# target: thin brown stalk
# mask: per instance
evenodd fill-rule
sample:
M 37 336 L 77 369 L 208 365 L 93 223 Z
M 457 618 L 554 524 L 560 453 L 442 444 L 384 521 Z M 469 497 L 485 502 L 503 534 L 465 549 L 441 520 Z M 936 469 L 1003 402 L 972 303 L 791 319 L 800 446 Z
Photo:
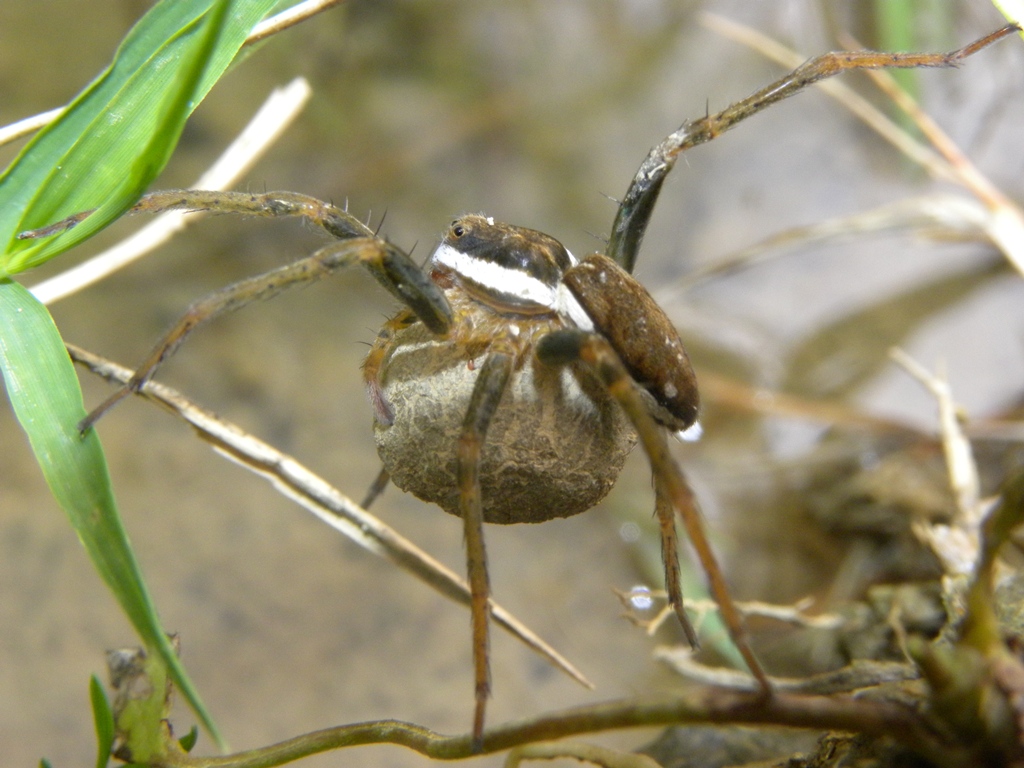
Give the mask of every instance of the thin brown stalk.
M 484 732 L 482 751 L 475 751 L 470 734 L 449 736 L 406 722 L 386 720 L 339 726 L 305 734 L 262 748 L 219 757 L 172 756 L 163 765 L 178 768 L 269 768 L 315 754 L 342 748 L 373 744 L 398 744 L 436 760 L 455 760 L 514 748 L 532 743 L 618 729 L 693 723 L 724 723 L 780 726 L 852 732 L 894 738 L 941 766 L 968 765 L 967 758 L 957 746 L 943 743 L 914 709 L 893 702 L 841 696 L 805 696 L 781 693 L 767 699 L 756 694 L 701 687 L 670 698 L 637 698 L 560 711 L 495 727 Z

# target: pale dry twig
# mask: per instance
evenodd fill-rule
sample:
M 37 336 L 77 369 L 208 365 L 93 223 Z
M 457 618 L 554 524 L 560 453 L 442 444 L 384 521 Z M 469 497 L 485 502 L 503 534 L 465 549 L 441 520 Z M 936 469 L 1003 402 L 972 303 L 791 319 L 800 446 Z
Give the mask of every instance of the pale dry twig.
M 201 438 L 223 456 L 266 479 L 281 493 L 364 548 L 395 563 L 450 599 L 465 605 L 469 605 L 469 590 L 464 580 L 374 516 L 364 510 L 294 459 L 230 423 L 197 406 L 172 388 L 151 381 L 144 385 L 140 394 L 166 408 L 189 424 Z M 492 614 L 497 623 L 582 685 L 593 688 L 589 680 L 568 661 L 497 603 L 491 600 Z M 103 378 L 123 384 L 131 378 L 132 371 L 94 354 L 69 344 L 68 350 L 73 359 Z
M 311 90 L 307 80 L 299 77 L 282 89 L 275 90 L 245 128 L 219 158 L 195 183 L 195 189 L 224 190 L 233 186 L 263 155 L 295 119 L 310 98 Z M 160 215 L 133 235 L 92 258 L 34 286 L 30 290 L 43 304 L 50 304 L 105 278 L 114 272 L 151 252 L 205 214 L 201 211 L 191 212 L 172 211 Z

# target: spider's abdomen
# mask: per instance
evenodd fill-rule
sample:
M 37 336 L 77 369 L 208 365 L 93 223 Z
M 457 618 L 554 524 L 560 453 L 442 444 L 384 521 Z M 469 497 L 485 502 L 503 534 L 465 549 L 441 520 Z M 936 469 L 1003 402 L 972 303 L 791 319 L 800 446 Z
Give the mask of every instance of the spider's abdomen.
M 527 352 L 512 377 L 486 434 L 480 472 L 484 519 L 492 523 L 538 522 L 579 514 L 595 506 L 613 486 L 636 437 L 626 418 L 604 390 L 570 368 L 548 368 Z M 397 331 L 388 343 L 389 348 L 379 374 L 380 387 L 393 412 L 392 426 L 375 421 L 374 430 L 379 455 L 397 486 L 458 516 L 460 507 L 457 474 L 457 449 L 478 369 L 487 353 L 484 349 L 467 356 L 466 346 L 451 339 L 438 339 L 418 323 Z M 468 320 L 456 307 L 457 319 Z M 528 323 L 523 323 L 523 334 L 529 333 Z

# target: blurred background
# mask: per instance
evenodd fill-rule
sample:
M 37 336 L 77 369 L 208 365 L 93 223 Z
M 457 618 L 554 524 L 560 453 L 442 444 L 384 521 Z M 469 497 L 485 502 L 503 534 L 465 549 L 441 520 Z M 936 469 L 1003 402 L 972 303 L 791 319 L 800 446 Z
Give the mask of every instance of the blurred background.
M 875 583 L 935 577 L 936 567 L 905 534 L 913 515 L 941 516 L 951 504 L 935 442 L 935 401 L 885 356 L 898 343 L 929 368 L 943 361 L 958 402 L 975 422 L 987 491 L 1019 459 L 1019 435 L 994 439 L 984 420 L 1016 416 L 1024 379 L 1024 285 L 997 252 L 978 238 L 918 225 L 921 208 L 904 201 L 926 195 L 971 196 L 930 178 L 823 94 L 809 91 L 683 157 L 665 187 L 636 272 L 681 328 L 704 387 L 704 440 L 675 451 L 695 484 L 735 596 L 789 603 L 811 594 L 817 610 L 836 610 Z M 334 201 L 384 224 L 386 236 L 425 259 L 453 215 L 472 211 L 549 232 L 578 255 L 601 249 L 620 196 L 649 148 L 684 121 L 721 108 L 780 76 L 786 70 L 706 27 L 701 13 L 712 12 L 753 27 L 809 56 L 836 47 L 843 31 L 874 47 L 894 38 L 875 3 L 798 0 L 426 2 L 349 2 L 264 43 L 218 85 L 192 119 L 159 188 L 189 186 L 274 89 L 301 74 L 313 84 L 314 98 L 298 121 L 238 189 L 291 189 Z M 449 733 L 468 730 L 472 707 L 468 612 L 320 525 L 253 476 L 220 459 L 170 416 L 138 399 L 116 409 L 100 426 L 123 515 L 166 627 L 181 634 L 185 663 L 234 749 L 251 748 L 330 724 L 396 717 Z M 491 723 L 683 683 L 650 657 L 654 644 L 683 640 L 671 621 L 654 640 L 624 619 L 613 589 L 660 582 L 647 461 L 636 451 L 610 498 L 587 515 L 537 526 L 490 527 L 486 532 L 495 597 L 581 668 L 598 687 L 585 691 L 500 632 L 493 639 Z M 195 334 L 159 378 L 302 461 L 358 501 L 379 469 L 358 364 L 394 302 L 363 273 L 352 271 L 221 320 Z M 94 759 L 87 676 L 104 673 L 104 651 L 136 642 L 42 481 L 10 412 L 0 408 L 0 739 L 8 765 L 27 765 L 47 756 L 58 768 Z M 217 287 L 308 254 L 324 237 L 303 224 L 221 217 L 206 221 L 143 262 L 51 308 L 66 339 L 125 364 L 136 363 L 190 301 Z M 148 3 L 126 0 L 0 3 L 0 125 L 64 104 L 98 72 Z M 1021 197 L 1024 48 L 1012 38 L 952 71 L 921 71 L 913 80 L 925 107 L 990 179 L 1013 199 Z M 909 2 L 910 48 L 948 51 L 1005 23 L 987 2 Z M 881 208 L 886 233 L 841 228 L 844 236 L 769 252 L 766 262 L 716 279 L 684 284 L 686 276 L 779 232 Z M 391 488 L 373 509 L 382 519 L 461 573 L 463 564 L 460 521 Z M 841 664 L 845 652 L 832 640 L 797 640 L 779 626 L 758 624 L 757 645 L 773 673 L 800 674 Z M 391 746 L 308 759 L 303 765 L 419 765 L 425 759 Z M 140 225 L 129 220 L 57 264 L 93 253 Z M 84 376 L 87 405 L 100 402 L 107 386 Z M 865 77 L 851 74 L 845 82 L 884 105 Z M 627 732 L 607 743 L 635 747 L 653 735 Z M 175 724 L 184 733 L 192 718 L 181 710 Z

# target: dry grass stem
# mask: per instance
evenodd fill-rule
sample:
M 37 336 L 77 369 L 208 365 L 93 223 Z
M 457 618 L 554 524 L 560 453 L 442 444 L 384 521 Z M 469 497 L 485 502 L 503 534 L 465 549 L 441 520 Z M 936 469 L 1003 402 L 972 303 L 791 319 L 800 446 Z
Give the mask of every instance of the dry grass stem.
M 894 348 L 889 352 L 892 359 L 918 381 L 935 397 L 939 412 L 939 427 L 951 489 L 955 497 L 957 514 L 951 525 L 919 522 L 914 525 L 915 532 L 939 557 L 948 575 L 973 573 L 979 556 L 980 529 L 985 508 L 980 499 L 980 481 L 971 446 L 961 427 L 962 412 L 955 402 L 948 382 L 942 374 L 933 374 L 901 349 Z
M 896 81 L 889 72 L 867 70 L 866 73 L 873 81 L 914 123 L 935 149 L 941 154 L 961 185 L 970 191 L 983 203 L 990 213 L 985 232 L 1023 276 L 1024 274 L 1024 212 L 981 172 L 960 149 L 951 138 Z
M 810 615 L 806 613 L 813 603 L 813 599 L 808 597 L 789 605 L 772 604 L 760 601 L 735 601 L 736 608 L 744 618 L 756 617 L 770 619 L 800 627 L 826 629 L 836 628 L 842 624 L 842 618 L 834 614 Z M 625 607 L 631 611 L 626 617 L 636 625 L 644 629 L 648 635 L 653 635 L 672 611 L 672 606 L 664 607 L 652 620 L 640 620 L 632 611 L 635 607 L 634 600 L 639 596 L 636 590 L 613 590 L 616 595 Z M 689 598 L 686 602 L 687 611 L 696 615 L 694 623 L 699 626 L 708 614 L 718 612 L 718 606 L 713 600 Z M 667 600 L 667 593 L 663 590 L 650 590 L 644 589 L 641 596 L 645 599 L 658 600 Z
M 704 402 L 714 402 L 738 411 L 765 415 L 800 419 L 838 426 L 852 427 L 876 431 L 883 434 L 906 435 L 919 435 L 919 430 L 910 424 L 884 417 L 868 414 L 842 403 L 820 401 L 754 386 L 708 370 L 701 370 L 700 375 L 701 391 Z
M 305 0 L 256 25 L 245 41 L 244 45 L 251 45 L 310 18 L 337 5 L 341 4 L 345 0 Z
M 306 80 L 298 78 L 283 88 L 274 91 L 245 128 L 221 156 L 195 183 L 194 188 L 210 190 L 224 190 L 233 186 L 255 164 L 296 118 L 311 96 L 311 88 Z M 49 304 L 85 288 L 158 248 L 176 234 L 203 216 L 204 212 L 182 212 L 172 211 L 159 216 L 125 240 L 86 261 L 34 286 L 30 290 L 43 304 Z
M 199 437 L 228 459 L 268 480 L 281 494 L 294 501 L 321 520 L 370 552 L 388 559 L 453 601 L 469 606 L 469 588 L 463 579 L 347 497 L 294 459 L 232 424 L 195 405 L 175 390 L 155 382 L 147 382 L 140 394 L 169 410 L 191 425 Z M 580 684 L 593 689 L 592 683 L 566 659 L 492 599 L 492 616 L 497 623 Z M 68 350 L 73 359 L 107 380 L 123 384 L 131 378 L 132 371 L 69 343 Z
M 820 89 L 834 98 L 936 179 L 953 182 L 965 188 L 980 200 L 989 213 L 983 224 L 984 233 L 999 248 L 1018 271 L 1024 274 L 1024 212 L 977 169 L 932 118 L 925 113 L 916 102 L 897 85 L 890 73 L 865 69 L 866 74 L 915 122 L 930 143 L 931 148 L 918 140 L 845 84 L 831 80 L 817 84 Z M 804 57 L 760 32 L 717 15 L 705 13 L 700 17 L 704 25 L 722 36 L 740 43 L 787 67 L 797 67 L 804 61 Z
M 256 25 L 244 42 L 244 46 L 252 45 L 334 7 L 340 4 L 345 0 L 306 0 Z M 59 117 L 66 107 L 59 107 L 21 120 L 0 128 L 0 147 L 32 133 L 44 127 Z
M 774 690 L 809 695 L 835 695 L 873 687 L 886 683 L 918 679 L 921 675 L 914 664 L 900 662 L 859 660 L 845 667 L 804 678 L 770 677 Z M 757 690 L 757 681 L 749 674 L 741 671 L 708 666 L 696 661 L 690 649 L 679 646 L 660 646 L 654 650 L 654 658 L 667 664 L 677 673 L 688 680 L 711 687 L 750 692 Z
M 835 80 L 824 80 L 814 86 L 835 99 L 913 161 L 919 164 L 938 179 L 957 182 L 957 177 L 938 153 L 914 138 L 896 123 L 846 84 Z M 726 38 L 742 44 L 789 69 L 799 67 L 807 58 L 783 45 L 770 37 L 751 28 L 715 14 L 703 13 L 699 16 L 704 26 Z
M 635 698 L 560 711 L 491 728 L 485 732 L 481 749 L 475 750 L 471 735 L 447 736 L 414 724 L 395 720 L 372 721 L 323 729 L 254 750 L 218 757 L 193 757 L 182 754 L 169 755 L 163 766 L 182 768 L 265 768 L 334 749 L 381 743 L 400 745 L 437 760 L 454 760 L 498 752 L 538 742 L 616 729 L 695 723 L 728 723 L 848 731 L 874 736 L 891 736 L 942 766 L 967 766 L 971 757 L 966 748 L 943 740 L 918 712 L 900 703 L 841 695 L 811 696 L 779 692 L 767 699 L 757 693 L 695 687 L 671 698 Z
M 35 132 L 56 119 L 63 113 L 65 107 L 59 107 L 42 113 L 25 118 L 0 128 L 0 147 Z
M 773 234 L 751 245 L 710 262 L 698 265 L 667 288 L 656 293 L 657 300 L 663 305 L 679 300 L 697 285 L 733 274 L 776 258 L 783 250 L 842 240 L 896 233 L 907 233 L 943 240 L 979 240 L 988 238 L 992 222 L 992 213 L 978 201 L 958 194 L 936 193 L 908 198 L 849 215 L 826 219 L 809 225 L 794 227 Z

